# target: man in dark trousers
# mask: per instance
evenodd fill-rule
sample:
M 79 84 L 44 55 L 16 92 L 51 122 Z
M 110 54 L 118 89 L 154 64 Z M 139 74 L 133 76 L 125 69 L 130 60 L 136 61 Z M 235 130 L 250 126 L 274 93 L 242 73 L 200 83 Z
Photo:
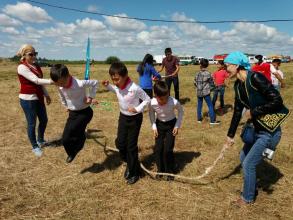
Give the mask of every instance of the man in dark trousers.
M 167 56 L 163 59 L 161 69 L 157 72 L 161 72 L 165 67 L 165 80 L 168 86 L 170 92 L 172 83 L 173 81 L 175 96 L 175 97 L 179 102 L 179 80 L 178 76 L 179 70 L 179 59 L 175 56 L 172 55 L 172 49 L 170 48 L 166 48 L 165 51 L 165 56 Z

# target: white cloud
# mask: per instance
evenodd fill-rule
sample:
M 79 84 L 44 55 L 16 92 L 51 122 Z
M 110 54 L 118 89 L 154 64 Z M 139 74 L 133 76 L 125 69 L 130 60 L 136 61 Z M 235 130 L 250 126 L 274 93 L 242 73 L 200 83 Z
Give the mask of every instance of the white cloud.
M 81 28 L 85 30 L 86 31 L 98 31 L 103 30 L 107 27 L 100 21 L 87 18 L 84 19 L 80 20 L 78 18 L 77 22 L 76 20 L 77 28 Z
M 10 17 L 5 14 L 0 14 L 0 25 L 3 26 L 18 26 L 22 24 L 20 21 Z
M 234 29 L 239 36 L 241 36 L 247 40 L 254 42 L 265 42 L 267 43 L 271 41 L 275 42 L 280 40 L 284 37 L 274 28 L 263 24 L 249 23 L 237 23 L 234 25 Z
M 209 29 L 205 26 L 200 24 L 194 23 L 177 23 L 178 28 L 186 35 L 188 36 L 210 40 L 220 39 L 221 37 L 220 31 L 218 30 L 213 30 Z M 184 13 L 175 13 L 172 15 L 172 19 L 174 20 L 187 21 L 194 21 L 196 20 L 186 17 Z
M 5 27 L 3 28 L 0 29 L 3 33 L 13 34 L 16 35 L 20 34 L 18 33 L 20 32 L 13 27 Z
M 190 54 L 200 56 L 211 57 L 217 53 L 228 53 L 235 50 L 242 50 L 243 52 L 269 54 L 275 53 L 292 55 L 293 51 L 293 37 L 288 34 L 279 32 L 277 28 L 265 24 L 237 23 L 229 26 L 225 31 L 221 31 L 202 24 L 185 24 L 179 23 L 147 25 L 140 21 L 105 17 L 105 20 L 100 20 L 88 18 L 81 18 L 71 22 L 67 23 L 60 21 L 52 20 L 46 25 L 31 24 L 23 23 L 5 14 L 0 14 L 1 47 L 0 54 L 3 56 L 5 50 L 15 52 L 22 43 L 31 43 L 37 48 L 39 52 L 43 51 L 43 56 L 56 58 L 73 59 L 83 59 L 88 35 L 91 39 L 91 45 L 93 52 L 93 58 L 97 55 L 103 58 L 109 55 L 116 55 L 123 59 L 140 59 L 145 53 L 149 52 L 153 54 L 162 54 L 165 47 L 172 47 L 174 54 Z M 182 13 L 175 13 L 172 18 L 178 20 L 195 20 Z M 125 14 L 119 14 L 123 16 L 128 16 Z M 13 45 L 5 46 L 9 44 Z
M 90 5 L 87 7 L 87 11 L 92 12 L 98 12 L 98 7 L 95 5 Z
M 3 12 L 7 14 L 18 18 L 24 21 L 34 23 L 44 23 L 48 22 L 52 20 L 52 17 L 49 16 L 45 10 L 39 7 L 33 6 L 31 4 L 23 2 L 19 2 L 15 5 L 6 5 L 3 10 Z
M 146 26 L 143 22 L 135 20 L 125 19 L 121 18 L 104 16 L 106 23 L 112 27 L 112 29 L 116 31 L 127 32 L 131 31 L 132 32 L 145 30 Z M 120 16 L 127 17 L 127 15 L 125 14 L 119 14 L 116 16 Z

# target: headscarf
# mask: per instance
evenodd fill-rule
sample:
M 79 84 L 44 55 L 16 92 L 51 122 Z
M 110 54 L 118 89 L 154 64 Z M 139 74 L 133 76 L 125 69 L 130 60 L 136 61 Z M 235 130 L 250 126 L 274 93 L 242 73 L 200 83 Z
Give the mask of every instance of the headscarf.
M 250 70 L 251 67 L 249 61 L 247 57 L 244 53 L 237 51 L 238 52 L 233 52 L 228 55 L 224 60 L 224 63 L 228 63 L 238 65 L 243 67 L 247 70 Z
M 32 45 L 28 44 L 23 44 L 25 45 L 22 45 L 20 49 L 18 51 L 16 55 L 22 58 L 19 59 L 22 61 L 24 61 L 25 55 L 25 54 L 36 50 L 34 48 Z

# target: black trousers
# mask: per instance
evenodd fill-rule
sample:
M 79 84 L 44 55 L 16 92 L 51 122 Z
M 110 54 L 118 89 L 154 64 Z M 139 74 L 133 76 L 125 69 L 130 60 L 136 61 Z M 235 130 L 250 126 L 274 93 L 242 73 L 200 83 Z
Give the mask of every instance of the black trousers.
M 89 106 L 88 108 L 78 111 L 70 111 L 69 114 L 63 133 L 62 139 L 63 145 L 68 156 L 73 156 L 77 154 L 83 147 L 86 139 L 85 130 L 87 125 L 93 117 L 93 112 L 92 110 Z
M 175 96 L 175 97 L 179 102 L 179 80 L 178 76 L 174 77 L 170 77 L 165 79 L 165 81 L 167 84 L 170 92 L 172 83 L 173 81 Z
M 152 100 L 153 97 L 153 89 L 143 89 L 146 93 Z
M 155 150 L 156 160 L 158 171 L 158 172 L 162 172 L 173 173 L 174 171 L 174 153 L 173 153 L 175 141 L 175 136 L 173 136 L 173 130 L 176 123 L 176 118 L 166 122 L 163 122 L 157 119 L 156 124 L 158 132 L 158 136 L 155 140 Z
M 118 128 L 116 141 L 115 142 L 120 154 L 121 159 L 126 162 L 129 169 L 129 171 L 130 177 L 137 176 L 139 175 L 139 171 L 140 171 L 139 167 L 138 154 L 138 139 L 143 117 L 142 113 L 132 116 L 127 116 L 120 113 L 118 124 Z

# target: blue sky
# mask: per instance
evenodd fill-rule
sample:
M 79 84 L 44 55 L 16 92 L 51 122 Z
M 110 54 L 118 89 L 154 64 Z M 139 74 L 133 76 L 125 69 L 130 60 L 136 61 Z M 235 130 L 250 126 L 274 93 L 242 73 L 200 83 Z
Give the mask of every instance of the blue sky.
M 180 55 L 192 55 L 210 57 L 217 53 L 228 53 L 232 51 L 239 50 L 249 53 L 260 53 L 265 55 L 276 54 L 293 55 L 293 22 L 253 23 L 201 24 L 164 23 L 160 22 L 146 22 L 112 18 L 89 14 L 66 11 L 25 1 L 1 0 L 0 5 L 0 57 L 13 56 L 21 45 L 25 43 L 33 44 L 41 57 L 60 59 L 85 59 L 86 37 L 90 36 L 92 44 L 91 57 L 97 60 L 102 60 L 111 55 L 117 56 L 124 60 L 141 60 L 145 53 L 162 54 L 165 47 L 172 47 L 175 54 Z M 227 0 L 217 1 L 207 0 L 203 1 L 187 0 L 150 0 L 146 1 L 120 0 L 95 1 L 91 0 L 76 1 L 76 0 L 51 1 L 37 0 L 40 2 L 83 10 L 124 16 L 174 20 L 212 21 L 217 20 L 255 20 L 278 19 L 293 19 L 293 0 L 271 0 L 261 1 L 249 0 L 243 1 Z

